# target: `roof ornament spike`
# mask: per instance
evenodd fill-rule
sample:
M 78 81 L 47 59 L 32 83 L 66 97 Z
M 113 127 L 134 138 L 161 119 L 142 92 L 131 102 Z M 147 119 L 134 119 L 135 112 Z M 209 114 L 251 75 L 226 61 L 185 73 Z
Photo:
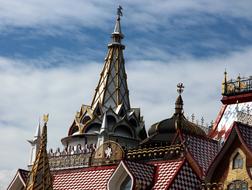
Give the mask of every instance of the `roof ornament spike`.
M 117 14 L 119 19 L 121 15 L 122 17 L 123 15 L 122 10 L 124 9 L 119 5 L 117 9 Z
M 227 92 L 227 72 L 225 68 L 224 75 L 224 79 L 222 85 L 222 94 L 226 94 Z
M 191 120 L 193 124 L 195 119 L 195 114 L 193 113 L 191 116 Z
M 41 141 L 38 153 L 36 154 L 36 158 L 28 177 L 26 188 L 26 190 L 43 189 L 49 190 L 53 190 L 52 185 L 52 177 L 50 172 L 50 168 L 47 151 L 46 146 L 47 148 L 47 125 L 49 114 L 46 114 L 43 116 L 44 124 L 42 131 L 42 134 Z
M 44 124 L 47 124 L 49 118 L 49 114 L 44 114 L 43 117 Z
M 117 17 L 115 26 L 114 31 L 115 34 L 121 34 L 121 28 L 120 21 L 120 17 L 123 16 L 122 10 L 124 9 L 119 5 L 117 9 Z
M 121 28 L 120 20 L 123 15 L 122 10 L 124 9 L 119 5 L 117 9 L 117 16 L 115 25 L 114 30 L 112 34 L 113 44 L 118 43 L 120 44 L 121 43 L 121 39 L 123 39 L 123 37 L 124 37 L 122 33 Z
M 175 114 L 183 114 L 183 100 L 181 94 L 182 94 L 184 90 L 184 86 L 183 83 L 178 83 L 177 86 L 177 91 L 179 94 L 175 103 Z

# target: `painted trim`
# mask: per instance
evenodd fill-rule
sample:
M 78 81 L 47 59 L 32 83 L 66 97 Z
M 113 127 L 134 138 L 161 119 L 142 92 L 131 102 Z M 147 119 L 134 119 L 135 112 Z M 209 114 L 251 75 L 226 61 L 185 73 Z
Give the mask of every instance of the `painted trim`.
M 118 165 L 116 169 L 110 177 L 107 183 L 107 189 L 110 190 L 110 189 L 109 185 L 111 181 L 114 177 L 115 175 L 116 177 L 117 173 L 121 167 L 123 168 L 130 177 L 132 181 L 131 186 L 131 188 L 129 189 L 133 190 L 133 188 L 135 185 L 135 179 L 133 175 L 131 174 L 123 160 L 122 160 L 119 165 Z

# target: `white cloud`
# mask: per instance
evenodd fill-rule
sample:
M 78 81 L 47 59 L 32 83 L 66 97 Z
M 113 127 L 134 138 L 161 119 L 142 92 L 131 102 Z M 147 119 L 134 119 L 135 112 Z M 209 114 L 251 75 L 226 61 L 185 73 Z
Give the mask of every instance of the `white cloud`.
M 150 28 L 161 23 L 172 15 L 178 15 L 200 13 L 206 13 L 216 15 L 222 15 L 246 18 L 247 19 L 251 20 L 252 16 L 250 9 L 252 2 L 249 0 L 240 1 L 230 0 L 217 1 L 219 0 L 184 0 L 178 1 L 174 0 L 166 1 L 159 0 L 155 1 L 124 1 L 116 0 L 112 1 L 92 0 L 93 1 L 88 0 L 84 1 L 80 0 L 71 1 L 63 0 L 56 0 L 52 1 L 46 0 L 39 0 L 35 1 L 29 0 L 22 0 L 24 1 L 14 0 L 8 1 L 0 0 L 0 21 L 1 30 L 11 27 L 26 27 L 39 28 L 50 33 L 50 31 L 56 34 L 58 33 L 54 27 L 67 29 L 78 26 L 102 28 L 108 28 L 107 22 L 111 20 L 115 14 L 116 5 L 121 4 L 125 9 L 124 13 L 129 23 L 138 26 L 138 28 Z M 195 23 L 194 21 L 184 21 L 186 22 Z M 200 20 L 200 16 L 194 19 Z
M 37 67 L 24 64 L 25 61 L 0 58 L 0 79 L 1 83 L 0 100 L 0 134 L 4 134 L 0 141 L 0 156 L 1 160 L 0 165 L 0 171 L 1 179 L 6 185 L 11 180 L 9 175 L 2 174 L 10 170 L 13 175 L 13 170 L 19 168 L 25 168 L 28 160 L 29 152 L 29 146 L 25 139 L 32 138 L 40 116 L 44 113 L 50 113 L 50 118 L 48 126 L 48 135 L 49 147 L 55 148 L 60 145 L 60 139 L 67 135 L 68 128 L 73 120 L 75 112 L 78 111 L 82 103 L 86 104 L 90 104 L 94 90 L 97 84 L 99 74 L 102 68 L 102 64 L 94 63 L 87 63 L 83 65 L 72 63 L 70 67 L 63 67 L 46 69 L 42 67 Z M 186 88 L 183 95 L 184 101 L 184 107 L 186 115 L 195 114 L 199 121 L 203 115 L 208 123 L 216 116 L 220 106 L 221 80 L 222 82 L 224 67 L 234 79 L 240 73 L 245 76 L 249 76 L 251 71 L 252 49 L 248 49 L 247 51 L 235 53 L 230 56 L 225 58 L 202 60 L 198 60 L 188 57 L 185 59 L 173 60 L 168 64 L 162 62 L 143 60 L 133 61 L 126 63 L 131 101 L 132 106 L 141 108 L 148 128 L 153 123 L 162 119 L 170 117 L 173 112 L 175 99 L 177 95 L 176 90 L 176 83 L 183 82 Z

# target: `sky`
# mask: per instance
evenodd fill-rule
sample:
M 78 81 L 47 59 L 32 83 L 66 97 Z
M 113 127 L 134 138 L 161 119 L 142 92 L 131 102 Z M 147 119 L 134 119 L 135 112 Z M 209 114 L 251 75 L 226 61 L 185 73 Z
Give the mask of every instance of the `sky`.
M 223 71 L 227 70 L 229 79 L 239 76 L 248 77 L 252 75 L 252 0 L 246 0 L 239 1 L 233 0 L 169 0 L 165 1 L 159 0 L 154 1 L 148 0 L 107 1 L 99 0 L 39 0 L 35 1 L 31 0 L 0 0 L 0 146 L 0 190 L 5 189 L 14 176 L 17 169 L 22 168 L 26 169 L 30 152 L 30 147 L 26 140 L 32 138 L 40 119 L 44 113 L 49 113 L 48 132 L 48 148 L 62 147 L 60 140 L 66 136 L 75 114 L 80 108 L 82 104 L 90 104 L 97 84 L 114 26 L 116 15 L 116 9 L 119 4 L 123 7 L 123 16 L 121 20 L 122 30 L 125 36 L 123 43 L 126 47 L 124 52 L 130 95 L 131 107 L 140 107 L 147 129 L 154 123 L 161 120 L 172 116 L 177 95 L 176 84 L 182 81 L 185 87 L 183 95 L 185 115 L 189 117 L 194 114 L 199 122 L 203 116 L 205 123 L 209 123 L 216 118 L 221 105 L 221 83 L 223 79 Z

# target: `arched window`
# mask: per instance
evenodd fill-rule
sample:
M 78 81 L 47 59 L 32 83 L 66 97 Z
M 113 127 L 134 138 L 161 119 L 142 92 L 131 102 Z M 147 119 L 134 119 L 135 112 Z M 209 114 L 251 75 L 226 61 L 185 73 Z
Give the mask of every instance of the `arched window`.
M 247 182 L 239 180 L 236 180 L 232 182 L 228 185 L 228 190 L 248 190 L 248 186 Z
M 130 190 L 132 181 L 129 175 L 127 175 L 127 176 L 122 183 L 120 187 L 120 190 Z
M 233 161 L 233 169 L 242 169 L 243 167 L 243 159 L 241 155 L 239 154 L 241 153 L 237 153 L 234 158 Z

